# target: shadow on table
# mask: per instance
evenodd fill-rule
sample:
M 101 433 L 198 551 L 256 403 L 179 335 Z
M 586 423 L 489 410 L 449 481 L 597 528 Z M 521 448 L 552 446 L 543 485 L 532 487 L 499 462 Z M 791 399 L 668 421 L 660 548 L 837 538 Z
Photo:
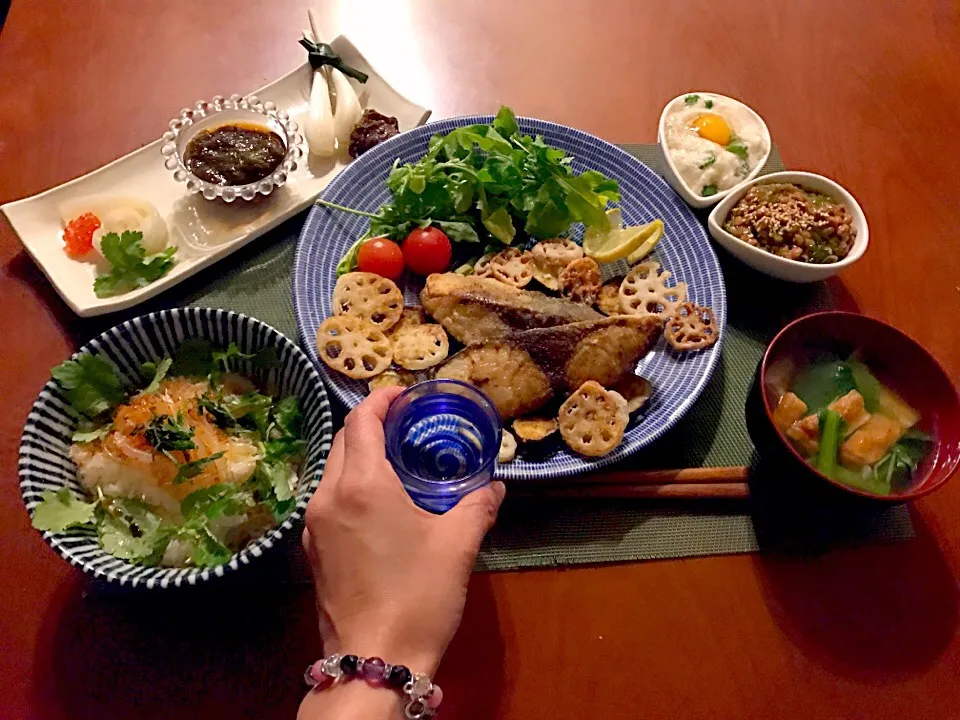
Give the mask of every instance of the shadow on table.
M 224 578 L 217 587 L 135 591 L 89 585 L 79 576 L 63 585 L 51 606 L 63 608 L 40 633 L 33 673 L 38 717 L 82 719 L 237 718 L 293 720 L 304 693 L 303 670 L 322 653 L 311 585 L 266 584 L 263 578 Z M 474 576 L 461 629 L 436 680 L 448 687 L 448 704 L 470 709 L 472 717 L 496 718 L 505 674 L 503 641 L 489 577 Z M 286 571 L 279 555 L 266 573 L 278 577 Z
M 762 553 L 754 559 L 771 612 L 793 643 L 809 658 L 838 673 L 867 682 L 879 684 L 918 675 L 936 663 L 958 631 L 958 589 L 947 562 L 921 515 L 912 513 L 916 539 L 849 552 L 840 549 L 830 552 L 784 550 Z

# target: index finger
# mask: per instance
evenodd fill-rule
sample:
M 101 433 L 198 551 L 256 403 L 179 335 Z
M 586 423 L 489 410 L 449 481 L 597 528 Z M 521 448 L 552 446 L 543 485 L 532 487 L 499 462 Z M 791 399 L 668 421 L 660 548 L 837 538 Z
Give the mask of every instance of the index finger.
M 403 392 L 404 388 L 390 387 L 378 389 L 373 392 L 346 416 L 344 424 L 345 466 L 350 468 L 356 463 L 379 457 L 385 457 L 385 446 L 384 421 L 390 406 L 395 398 Z

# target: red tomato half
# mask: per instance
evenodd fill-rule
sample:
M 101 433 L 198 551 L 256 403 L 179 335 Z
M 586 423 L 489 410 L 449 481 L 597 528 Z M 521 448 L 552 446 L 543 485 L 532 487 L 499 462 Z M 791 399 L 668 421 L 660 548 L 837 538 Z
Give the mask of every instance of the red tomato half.
M 434 273 L 441 273 L 448 269 L 452 255 L 451 243 L 446 234 L 436 227 L 415 228 L 402 243 L 404 261 L 408 269 L 417 274 L 424 276 Z
M 358 252 L 358 269 L 362 272 L 372 273 L 395 280 L 400 277 L 404 269 L 404 256 L 398 244 L 386 238 L 372 238 L 361 245 Z

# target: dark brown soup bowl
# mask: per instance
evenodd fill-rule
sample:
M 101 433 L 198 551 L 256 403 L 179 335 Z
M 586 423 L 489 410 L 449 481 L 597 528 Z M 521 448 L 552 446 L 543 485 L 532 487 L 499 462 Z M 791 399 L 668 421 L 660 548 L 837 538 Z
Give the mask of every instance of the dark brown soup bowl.
M 899 503 L 926 495 L 946 484 L 960 463 L 960 396 L 946 373 L 936 360 L 914 340 L 890 325 L 863 315 L 841 312 L 823 312 L 804 316 L 786 326 L 769 345 L 759 366 L 747 406 L 748 429 L 769 473 L 771 468 L 787 482 L 804 484 L 794 490 L 808 492 L 828 500 L 856 499 L 886 504 Z M 878 378 L 922 415 L 918 428 L 934 437 L 932 447 L 920 464 L 908 489 L 890 494 L 878 494 L 845 485 L 824 475 L 808 464 L 774 425 L 773 414 L 778 398 L 771 386 L 771 376 L 787 365 L 799 369 L 819 354 L 829 353 L 843 357 L 855 352 Z

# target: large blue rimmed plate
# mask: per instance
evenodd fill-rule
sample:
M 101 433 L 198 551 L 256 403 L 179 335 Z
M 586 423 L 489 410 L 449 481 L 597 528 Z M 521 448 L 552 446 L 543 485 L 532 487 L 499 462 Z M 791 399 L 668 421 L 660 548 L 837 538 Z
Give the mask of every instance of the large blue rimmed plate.
M 619 148 L 585 132 L 547 121 L 519 118 L 522 132 L 542 135 L 545 141 L 574 155 L 574 171 L 598 170 L 620 182 L 623 221 L 633 226 L 660 217 L 665 223 L 665 234 L 653 256 L 679 280 L 688 282 L 690 300 L 713 308 L 721 334 L 721 342 L 698 354 L 678 355 L 669 351 L 662 342 L 638 365 L 637 371 L 654 385 L 654 395 L 628 429 L 621 446 L 600 459 L 586 459 L 565 448 L 539 463 L 520 460 L 498 467 L 498 476 L 507 479 L 553 478 L 579 474 L 616 462 L 647 446 L 670 429 L 693 404 L 708 381 L 719 359 L 726 317 L 726 298 L 722 272 L 704 229 L 692 211 L 654 171 Z M 319 358 L 314 338 L 321 321 L 332 314 L 331 297 L 336 280 L 336 264 L 349 246 L 368 229 L 366 218 L 314 206 L 302 230 L 295 258 L 293 276 L 293 303 L 302 345 L 335 395 L 350 408 L 359 403 L 367 393 L 367 385 L 329 370 Z M 466 125 L 492 122 L 492 116 L 467 116 L 434 122 L 397 136 L 362 156 L 333 180 L 324 193 L 325 200 L 374 213 L 390 196 L 384 183 L 395 161 L 412 162 L 425 155 L 430 137 Z M 410 282 L 404 289 L 407 304 L 418 304 L 419 285 Z

